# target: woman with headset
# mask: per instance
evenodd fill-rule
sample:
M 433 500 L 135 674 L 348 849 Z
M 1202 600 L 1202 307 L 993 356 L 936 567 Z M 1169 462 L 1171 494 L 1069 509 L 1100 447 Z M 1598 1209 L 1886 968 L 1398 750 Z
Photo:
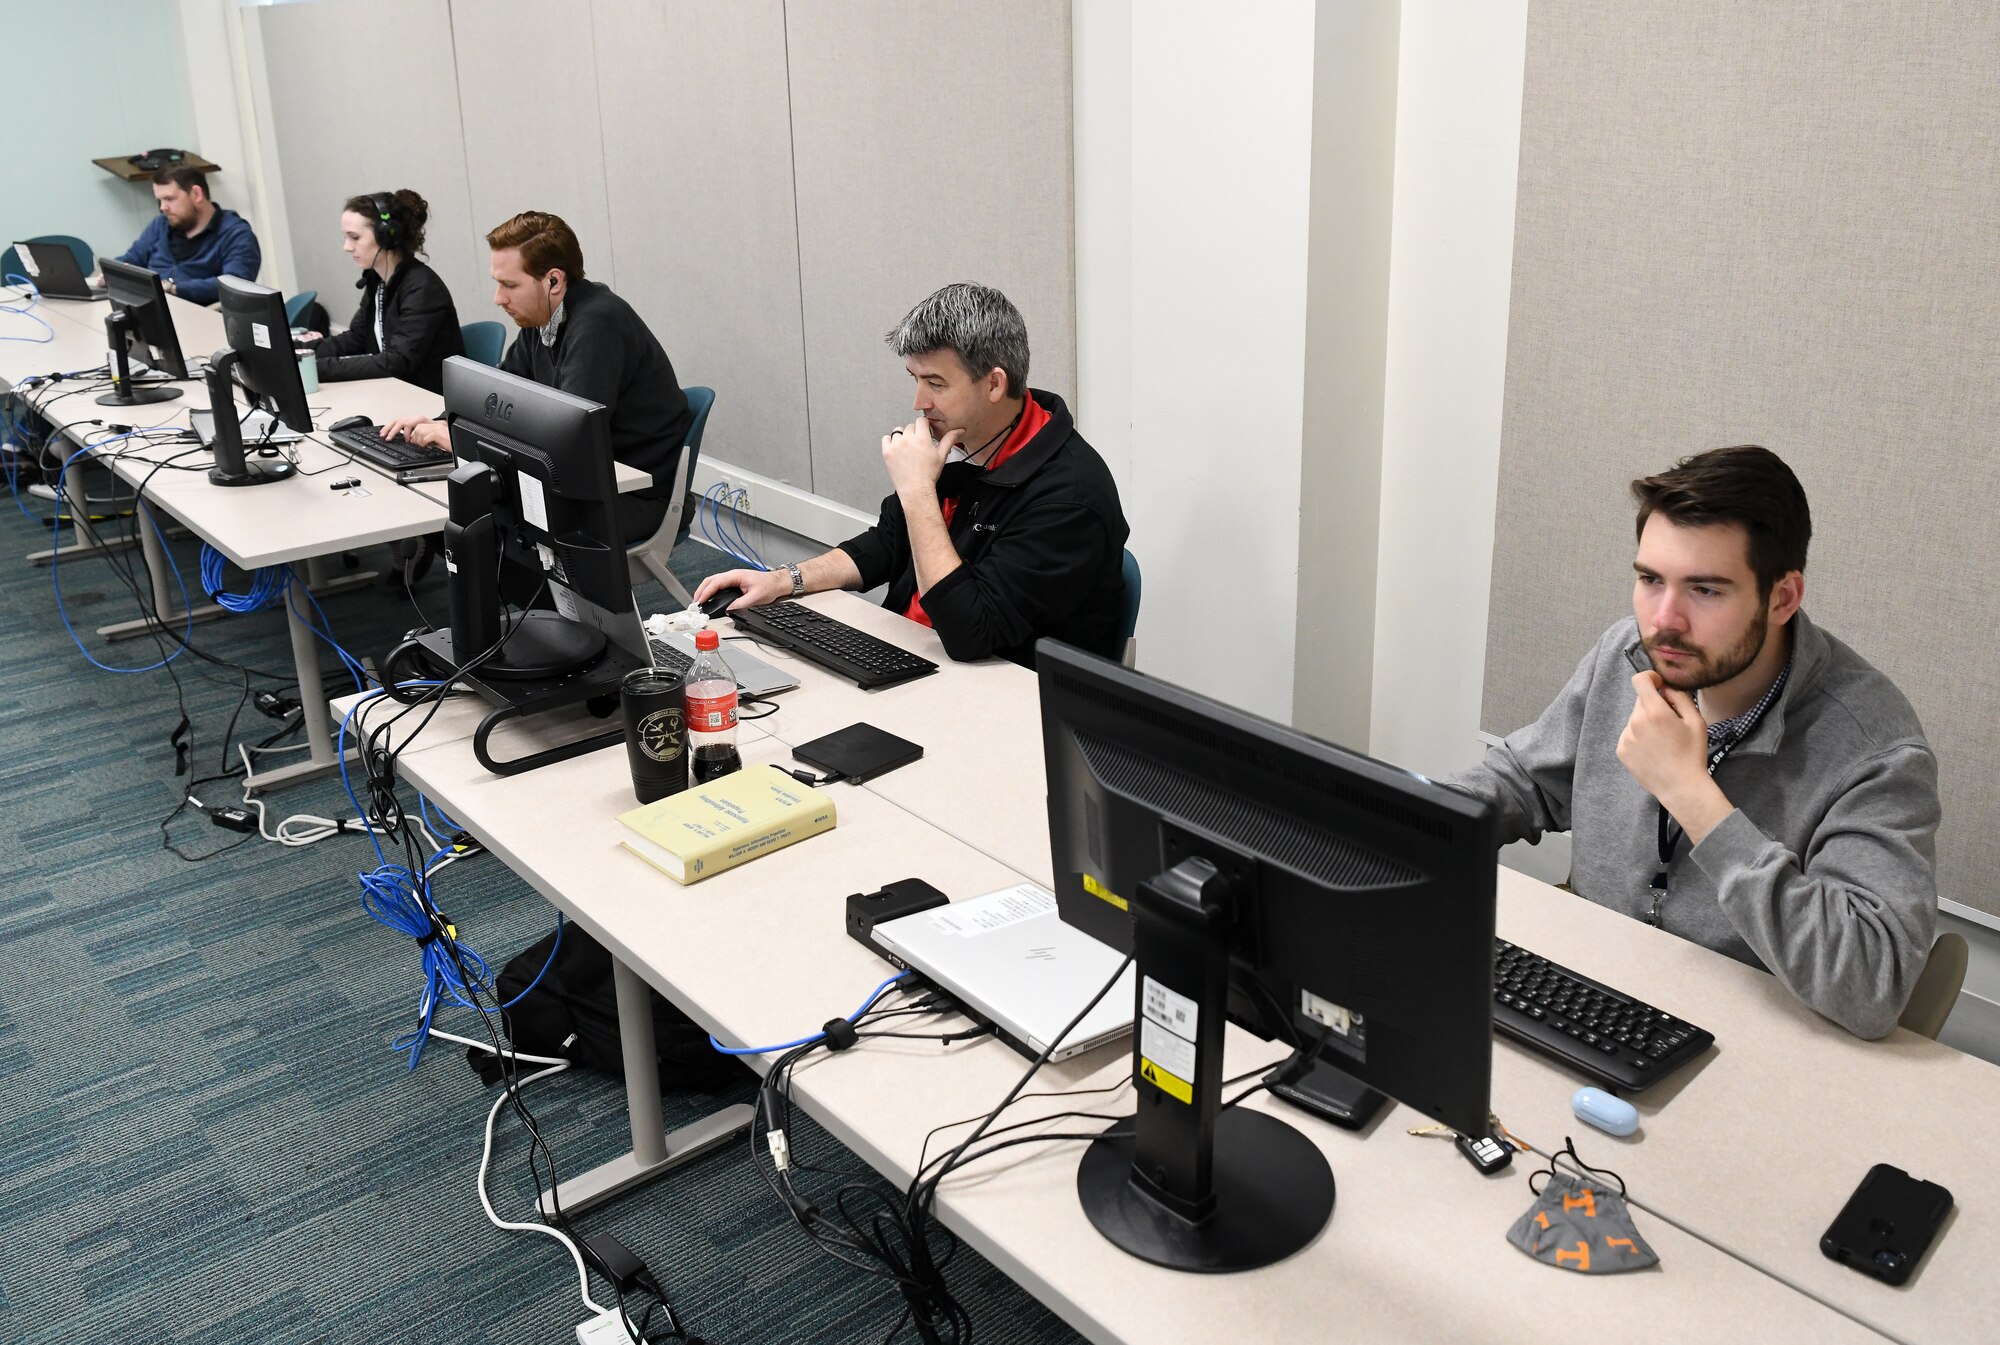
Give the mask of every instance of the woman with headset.
M 345 203 L 341 217 L 343 248 L 361 269 L 362 300 L 348 329 L 334 336 L 301 338 L 316 343 L 318 376 L 323 382 L 391 377 L 442 393 L 442 361 L 465 351 L 454 303 L 442 278 L 420 259 L 429 207 L 420 195 L 405 188 L 396 192 L 354 196 Z

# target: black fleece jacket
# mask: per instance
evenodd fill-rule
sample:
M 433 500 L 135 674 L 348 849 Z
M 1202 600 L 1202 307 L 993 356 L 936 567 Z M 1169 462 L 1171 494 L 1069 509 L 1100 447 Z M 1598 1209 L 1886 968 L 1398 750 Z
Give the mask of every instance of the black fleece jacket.
M 1108 467 L 1077 431 L 1065 402 L 1052 393 L 1031 389 L 1034 400 L 1049 414 L 1048 423 L 1008 461 L 992 471 L 960 462 L 946 466 L 938 482 L 938 499 L 958 498 L 949 533 L 963 564 L 925 593 L 922 606 L 950 657 L 964 661 L 998 655 L 1032 668 L 1034 640 L 1048 636 L 1104 656 L 1118 658 L 1124 598 L 1121 555 L 1129 532 Z M 888 583 L 884 607 L 904 612 L 918 588 L 906 521 L 899 498 L 893 493 L 884 500 L 878 525 L 840 545 L 860 571 L 863 589 Z
M 346 331 L 323 339 L 314 346 L 320 380 L 327 382 L 376 378 L 396 378 L 441 394 L 441 367 L 445 359 L 466 353 L 459 322 L 448 287 L 432 268 L 413 257 L 405 257 L 387 283 L 383 316 L 384 346 L 378 346 L 375 331 L 376 296 L 384 283 L 372 267 L 364 271 L 356 286 L 364 292 L 356 314 Z
M 544 345 L 540 330 L 522 329 L 500 363 L 502 370 L 604 405 L 609 411 L 608 434 L 614 460 L 652 474 L 653 487 L 633 493 L 642 498 L 659 499 L 671 492 L 675 469 L 694 416 L 661 343 L 626 301 L 598 282 L 574 280 L 565 295 L 563 320 L 553 345 Z

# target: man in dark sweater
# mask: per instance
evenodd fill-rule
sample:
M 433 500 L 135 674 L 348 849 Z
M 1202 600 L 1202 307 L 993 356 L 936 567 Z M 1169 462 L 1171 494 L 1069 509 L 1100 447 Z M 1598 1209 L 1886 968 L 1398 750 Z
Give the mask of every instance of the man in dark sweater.
M 880 449 L 893 488 L 875 526 L 819 557 L 769 571 L 737 570 L 706 579 L 695 593 L 697 602 L 730 585 L 744 591 L 732 607 L 756 606 L 816 591 L 888 586 L 884 606 L 936 630 L 948 656 L 963 661 L 998 655 L 1032 667 L 1034 641 L 1045 635 L 1112 658 L 1122 653 L 1123 548 L 1129 532 L 1108 467 L 1078 432 L 1061 398 L 1026 386 L 1029 353 L 1025 326 L 1016 307 L 995 289 L 962 283 L 947 286 L 918 304 L 886 338 L 915 382 L 916 420 L 885 435 Z
M 205 172 L 182 163 L 161 168 L 152 181 L 159 212 L 130 248 L 117 258 L 121 262 L 144 267 L 158 274 L 167 290 L 193 302 L 212 306 L 218 299 L 217 277 L 226 274 L 254 282 L 261 265 L 261 251 L 252 227 L 238 213 L 216 206 L 210 198 Z
M 694 416 L 670 362 L 657 338 L 624 300 L 599 283 L 586 279 L 579 241 L 565 221 L 547 212 L 527 211 L 508 220 L 487 234 L 496 302 L 521 329 L 499 366 L 505 371 L 600 404 L 609 409 L 608 436 L 614 459 L 652 475 L 653 485 L 618 497 L 618 519 L 627 545 L 650 537 L 666 514 L 679 458 Z M 386 428 L 386 434 L 405 433 L 418 444 L 450 446 L 443 421 L 399 420 Z

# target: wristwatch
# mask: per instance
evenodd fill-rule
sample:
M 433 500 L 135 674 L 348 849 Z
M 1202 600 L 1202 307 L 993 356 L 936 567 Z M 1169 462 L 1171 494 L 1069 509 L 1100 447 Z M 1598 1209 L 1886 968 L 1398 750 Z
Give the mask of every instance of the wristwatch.
M 796 598 L 805 594 L 805 585 L 799 565 L 792 563 L 786 563 L 781 567 L 790 572 L 792 585 L 791 592 L 791 597 Z

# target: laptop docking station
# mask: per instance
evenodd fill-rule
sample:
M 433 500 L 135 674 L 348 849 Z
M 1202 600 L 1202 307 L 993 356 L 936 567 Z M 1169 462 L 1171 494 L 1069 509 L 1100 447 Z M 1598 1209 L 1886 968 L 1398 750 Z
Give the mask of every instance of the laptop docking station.
M 949 897 L 920 879 L 907 879 L 891 883 L 876 892 L 851 894 L 847 899 L 845 921 L 848 934 L 900 970 L 909 970 L 904 962 L 888 953 L 872 938 L 874 927 L 879 923 L 949 904 Z

